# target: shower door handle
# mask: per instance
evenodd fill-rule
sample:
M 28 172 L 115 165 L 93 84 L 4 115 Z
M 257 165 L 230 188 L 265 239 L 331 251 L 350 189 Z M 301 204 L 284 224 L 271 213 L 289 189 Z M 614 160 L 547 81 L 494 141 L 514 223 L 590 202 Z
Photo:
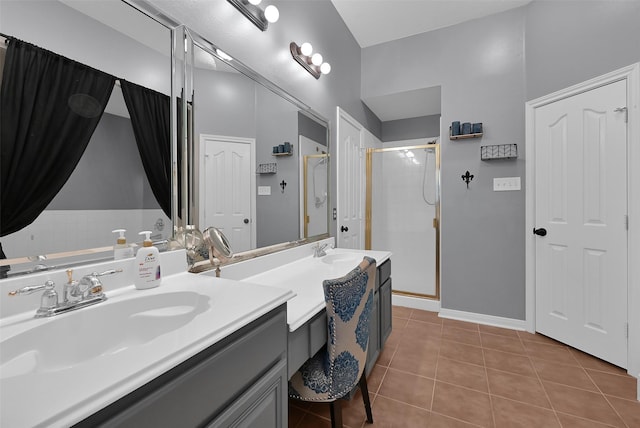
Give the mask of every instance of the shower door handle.
M 349 229 L 347 228 L 349 227 L 341 226 L 340 230 L 342 231 L 340 232 L 348 232 Z

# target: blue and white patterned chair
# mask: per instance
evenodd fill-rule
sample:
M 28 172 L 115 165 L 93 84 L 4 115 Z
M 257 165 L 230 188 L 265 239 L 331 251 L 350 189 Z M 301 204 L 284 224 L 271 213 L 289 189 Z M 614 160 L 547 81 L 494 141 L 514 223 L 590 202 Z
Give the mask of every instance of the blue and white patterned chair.
M 365 372 L 369 337 L 370 318 L 373 305 L 376 268 L 376 259 L 365 257 L 360 264 L 342 278 L 327 280 L 323 282 L 327 316 L 327 345 L 306 362 L 291 378 L 289 384 L 289 397 L 305 401 L 330 402 L 332 428 L 342 427 L 342 415 L 340 399 L 347 395 L 359 384 L 363 398 L 368 422 L 373 423 Z

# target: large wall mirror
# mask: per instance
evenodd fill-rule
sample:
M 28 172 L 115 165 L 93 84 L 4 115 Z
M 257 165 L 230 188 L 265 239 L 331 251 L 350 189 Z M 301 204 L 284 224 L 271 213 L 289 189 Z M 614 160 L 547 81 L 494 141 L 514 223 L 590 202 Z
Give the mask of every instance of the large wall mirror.
M 220 227 L 229 238 L 235 253 L 329 234 L 329 122 L 310 108 L 238 62 L 225 56 L 212 44 L 150 8 L 147 3 L 135 1 L 35 0 L 2 0 L 0 71 L 7 72 L 5 57 L 13 39 L 112 78 L 103 103 L 91 97 L 64 97 L 63 108 L 97 120 L 86 137 L 86 146 L 59 190 L 28 224 L 4 234 L 5 220 L 0 241 L 6 259 L 0 260 L 0 277 L 110 257 L 115 237 L 111 230 L 125 228 L 128 242 L 140 241 L 137 232 L 150 229 L 155 240 L 170 239 L 174 231 L 193 224 L 201 230 L 211 226 Z M 153 112 L 175 100 L 171 107 L 163 108 L 165 130 L 151 125 L 159 116 L 133 112 L 128 100 L 131 85 L 148 96 L 136 105 L 154 104 Z M 169 171 L 147 165 L 149 155 L 140 139 L 159 146 L 150 155 L 161 153 Z M 4 197 L 24 194 L 2 180 L 0 189 Z M 21 169 L 22 183 L 41 171 L 38 165 Z M 37 159 L 54 159 L 45 143 L 37 153 Z M 23 211 L 2 203 L 2 213 Z M 23 206 L 31 208 L 31 197 L 23 197 Z M 60 253 L 69 254 L 71 258 L 56 258 Z M 166 141 L 167 128 L 173 144 Z M 63 155 L 56 165 L 67 162 Z M 183 180 L 171 180 L 177 173 Z M 3 135 L 3 158 L 6 148 Z M 44 136 L 57 134 L 57 129 Z
M 328 123 L 311 109 L 225 54 L 219 48 L 186 29 L 188 74 L 185 93 L 193 93 L 187 116 L 193 119 L 185 153 L 194 160 L 188 180 L 193 187 L 188 193 L 192 195 L 189 219 L 202 230 L 213 225 L 222 230 L 236 253 L 281 243 L 327 234 L 329 214 L 329 130 Z
M 153 183 L 156 179 L 145 173 L 145 166 L 154 170 L 153 163 L 143 166 L 141 139 L 167 137 L 162 150 L 165 162 L 171 162 L 169 108 L 171 89 L 171 60 L 172 30 L 124 1 L 43 0 L 21 1 L 3 0 L 0 60 L 3 81 L 15 89 L 18 85 L 7 73 L 30 75 L 33 81 L 20 80 L 21 89 L 2 91 L 3 106 L 9 106 L 3 114 L 2 153 L 3 157 L 2 184 L 2 235 L 0 242 L 6 258 L 13 262 L 0 268 L 3 276 L 57 265 L 60 261 L 45 257 L 54 253 L 86 253 L 83 249 L 107 247 L 115 242 L 114 229 L 126 229 L 127 242 L 140 242 L 139 230 L 151 230 L 156 241 L 166 239 L 172 236 L 170 173 L 164 202 L 160 201 Z M 48 78 L 58 63 L 67 59 L 79 68 L 96 70 L 114 78 L 106 91 L 106 107 L 97 99 L 73 88 L 74 96 L 43 109 L 34 108 L 32 118 L 24 113 L 30 91 L 40 85 L 51 87 L 50 94 L 67 93 Z M 98 116 L 96 124 L 89 124 L 85 142 L 76 143 L 75 135 L 67 139 L 75 146 L 87 144 L 77 160 L 72 152 L 54 154 L 54 137 L 64 132 L 57 124 L 67 121 L 67 116 L 80 116 L 80 126 Z M 39 179 L 38 189 L 45 191 L 52 177 L 63 177 L 61 187 L 35 219 L 26 218 L 27 225 L 12 226 L 11 233 L 6 233 L 15 218 L 26 212 L 41 195 L 26 197 L 20 184 Z M 128 107 L 123 94 L 125 87 L 160 99 L 166 120 L 161 131 L 142 109 Z M 16 154 L 23 147 L 36 146 L 29 134 L 35 134 L 33 123 L 40 124 L 46 121 L 52 122 L 49 127 L 39 127 L 42 142 L 32 163 Z M 19 68 L 9 69 L 8 52 L 15 57 L 28 57 L 43 67 L 35 70 L 27 60 L 28 73 Z M 43 51 L 9 52 L 13 42 Z M 40 162 L 48 158 L 56 162 L 48 179 Z M 5 133 L 8 122 L 24 121 L 12 135 Z M 67 180 L 64 172 L 67 162 L 73 164 Z M 130 101 L 140 106 L 149 100 Z M 34 104 L 40 105 L 44 102 L 35 98 Z M 9 165 L 9 153 L 15 160 Z M 18 264 L 28 259 L 33 263 Z

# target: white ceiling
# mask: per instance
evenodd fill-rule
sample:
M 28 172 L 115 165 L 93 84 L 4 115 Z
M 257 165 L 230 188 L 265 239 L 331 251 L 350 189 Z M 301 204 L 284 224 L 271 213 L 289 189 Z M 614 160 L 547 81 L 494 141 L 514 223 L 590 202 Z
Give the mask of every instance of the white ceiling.
M 363 48 L 442 28 L 525 5 L 533 0 L 331 0 L 338 12 L 358 43 Z M 440 114 L 440 87 L 432 87 L 375 97 L 366 98 L 362 100 L 382 122 L 393 120 Z
M 526 4 L 533 0 L 331 0 L 338 12 L 356 40 L 362 48 L 446 27 L 470 20 L 497 13 Z

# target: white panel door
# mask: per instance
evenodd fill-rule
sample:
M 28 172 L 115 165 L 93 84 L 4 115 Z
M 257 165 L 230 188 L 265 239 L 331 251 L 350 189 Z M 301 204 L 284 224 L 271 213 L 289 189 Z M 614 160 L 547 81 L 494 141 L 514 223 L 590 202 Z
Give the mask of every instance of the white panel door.
M 627 312 L 627 183 L 626 166 L 627 132 L 625 112 L 618 109 L 626 105 L 626 81 L 619 81 L 537 108 L 535 115 L 535 154 L 536 252 L 536 331 L 622 367 L 627 367 L 627 343 L 626 334 Z
M 202 212 L 200 224 L 203 229 L 212 226 L 216 227 L 222 231 L 228 239 L 234 252 L 246 251 L 252 248 L 252 194 L 251 184 L 252 166 L 252 150 L 250 141 L 226 141 L 220 138 L 204 137 L 201 147 L 201 155 L 203 159 L 203 168 L 201 172 L 201 202 Z
M 337 245 L 341 248 L 364 249 L 364 232 L 365 172 L 362 136 L 363 128 L 360 124 L 338 107 L 337 152 L 336 164 L 337 168 L 337 235 Z

